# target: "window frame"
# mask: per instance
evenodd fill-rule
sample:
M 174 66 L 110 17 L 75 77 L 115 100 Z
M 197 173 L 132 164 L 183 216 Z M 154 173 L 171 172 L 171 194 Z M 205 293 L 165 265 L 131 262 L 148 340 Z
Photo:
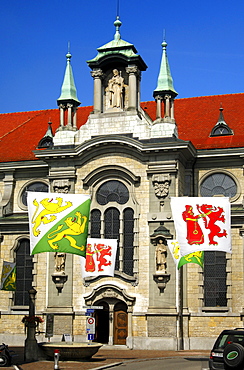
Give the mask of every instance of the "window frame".
M 27 187 L 33 184 L 38 183 L 44 183 L 42 184 L 47 185 L 48 189 L 47 192 L 49 191 L 50 187 L 50 185 L 48 181 L 44 179 L 32 179 L 24 184 L 21 188 L 18 194 L 18 198 L 17 201 L 19 208 L 25 211 L 27 211 L 28 208 L 27 205 L 24 204 L 22 200 L 23 193 L 27 191 Z
M 135 196 L 135 187 L 139 185 L 140 181 L 140 177 L 136 176 L 129 170 L 120 166 L 108 166 L 104 166 L 94 170 L 86 176 L 86 177 L 83 181 L 84 188 L 89 188 L 91 195 L 91 212 L 95 209 L 99 210 L 102 216 L 100 220 L 104 221 L 104 213 L 107 208 L 116 207 L 120 213 L 120 218 L 123 217 L 123 210 L 130 207 L 134 212 L 134 241 L 133 246 L 134 250 L 133 259 L 133 276 L 130 276 L 124 273 L 122 268 L 120 267 L 119 271 L 115 270 L 115 276 L 119 277 L 135 286 L 138 285 L 138 277 L 139 233 L 139 225 L 140 207 Z M 129 192 L 129 199 L 126 203 L 121 205 L 116 202 L 110 202 L 106 205 L 100 206 L 96 200 L 96 192 L 102 184 L 108 181 L 113 181 L 111 180 L 119 181 L 123 183 L 127 188 Z M 120 258 L 120 264 L 123 257 L 123 242 L 120 237 L 120 242 L 118 246 Z M 85 283 L 86 283 L 95 278 L 85 278 Z M 120 225 L 120 234 L 123 230 Z M 91 229 L 91 223 L 89 226 L 89 232 Z

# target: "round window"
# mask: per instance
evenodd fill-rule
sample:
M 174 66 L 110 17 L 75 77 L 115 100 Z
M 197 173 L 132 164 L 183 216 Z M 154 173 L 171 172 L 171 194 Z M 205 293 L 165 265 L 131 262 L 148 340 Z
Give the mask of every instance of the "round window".
M 233 179 L 233 178 L 228 175 L 224 173 L 214 173 L 204 179 L 200 187 L 200 193 L 202 197 L 206 197 L 209 196 L 209 197 L 217 195 L 222 195 L 227 197 L 232 198 L 237 194 L 237 185 Z
M 38 192 L 48 192 L 49 187 L 48 186 L 46 183 L 40 182 L 33 182 L 25 187 L 21 195 L 21 201 L 23 205 L 27 206 L 27 191 Z

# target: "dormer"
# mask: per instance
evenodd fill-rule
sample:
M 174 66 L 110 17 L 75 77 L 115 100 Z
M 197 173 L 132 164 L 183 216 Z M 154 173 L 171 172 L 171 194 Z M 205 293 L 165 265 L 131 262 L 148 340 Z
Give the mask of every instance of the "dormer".
M 221 106 L 219 109 L 220 113 L 219 114 L 219 118 L 216 124 L 213 128 L 210 134 L 210 137 L 221 136 L 226 136 L 235 134 L 233 132 L 227 124 L 224 119 L 223 113 L 223 109 Z

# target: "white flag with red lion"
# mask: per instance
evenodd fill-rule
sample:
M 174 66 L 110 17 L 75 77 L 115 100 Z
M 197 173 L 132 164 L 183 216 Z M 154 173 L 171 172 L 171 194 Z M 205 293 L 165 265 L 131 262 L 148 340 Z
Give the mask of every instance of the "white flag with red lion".
M 82 273 L 83 278 L 92 276 L 95 277 L 101 275 L 114 276 L 115 263 L 117 250 L 117 239 L 107 239 L 87 238 L 86 254 L 86 258 L 80 258 Z
M 181 249 L 181 255 L 185 255 L 197 251 L 221 251 L 231 253 L 231 232 L 230 209 L 230 205 L 229 198 L 225 197 L 171 197 L 171 206 L 176 232 L 176 236 Z

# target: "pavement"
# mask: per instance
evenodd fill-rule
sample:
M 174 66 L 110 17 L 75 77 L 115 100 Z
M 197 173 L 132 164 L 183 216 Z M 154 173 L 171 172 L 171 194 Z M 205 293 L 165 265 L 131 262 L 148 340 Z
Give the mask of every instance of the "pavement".
M 207 358 L 210 351 L 200 350 L 165 351 L 159 350 L 131 350 L 124 346 L 103 346 L 90 360 L 70 361 L 63 361 L 60 357 L 59 364 L 59 370 L 91 370 L 89 369 L 97 370 L 106 369 L 113 366 L 121 364 L 128 361 L 146 361 L 152 359 L 179 357 L 183 357 L 185 358 L 190 357 Z M 3 367 L 7 370 L 49 370 L 54 369 L 54 361 L 39 361 L 26 363 L 24 360 L 24 347 L 8 347 L 15 352 L 11 367 Z

